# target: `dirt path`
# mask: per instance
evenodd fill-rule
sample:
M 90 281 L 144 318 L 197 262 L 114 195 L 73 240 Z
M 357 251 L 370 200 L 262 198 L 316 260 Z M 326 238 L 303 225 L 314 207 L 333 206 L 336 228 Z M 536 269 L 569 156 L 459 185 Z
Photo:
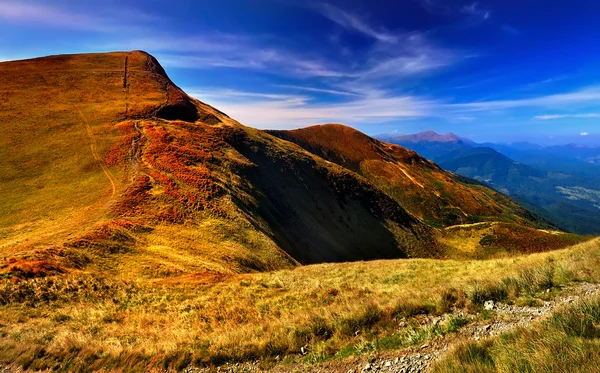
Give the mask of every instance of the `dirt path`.
M 63 100 L 66 104 L 72 106 L 77 112 L 81 120 L 90 143 L 90 149 L 93 157 L 101 167 L 105 175 L 110 182 L 112 191 L 111 198 L 114 198 L 117 190 L 116 185 L 116 180 L 109 169 L 106 165 L 103 158 L 98 155 L 96 140 L 87 118 L 79 108 L 79 107 L 68 100 L 65 93 L 49 84 L 42 75 L 38 75 L 40 79 L 47 88 L 57 93 Z
M 415 184 L 418 186 L 419 186 L 424 189 L 425 188 L 424 185 L 419 182 L 413 177 L 402 167 L 398 165 L 399 168 L 404 175 Z
M 299 363 L 291 365 L 279 365 L 267 370 L 261 370 L 257 362 L 241 364 L 226 365 L 217 368 L 216 372 L 258 372 L 281 373 L 299 372 L 322 373 L 330 372 L 343 373 L 383 372 L 402 373 L 425 373 L 430 371 L 433 363 L 441 358 L 456 344 L 467 341 L 477 341 L 485 338 L 492 337 L 519 327 L 527 327 L 548 317 L 557 309 L 563 306 L 580 301 L 583 297 L 600 296 L 600 284 L 581 283 L 564 289 L 564 294 L 557 297 L 538 306 L 522 307 L 500 303 L 486 305 L 493 317 L 485 321 L 468 314 L 463 310 L 459 310 L 437 317 L 429 316 L 421 320 L 421 327 L 430 327 L 443 323 L 451 317 L 456 316 L 461 316 L 469 319 L 469 323 L 453 334 L 437 337 L 420 345 L 397 351 L 383 351 L 373 355 L 360 356 L 342 361 L 331 360 L 319 365 L 307 366 Z M 189 373 L 208 372 L 212 370 L 189 367 L 185 371 Z
M 97 151 L 97 145 L 96 140 L 90 127 L 88 120 L 82 112 L 77 106 L 73 104 L 79 115 L 85 128 L 86 133 L 90 142 L 90 147 L 92 155 L 97 162 L 101 167 L 105 175 L 108 179 L 111 184 L 112 190 L 112 197 L 115 197 L 116 193 L 116 180 L 112 174 L 110 170 L 106 165 L 103 158 L 100 157 Z

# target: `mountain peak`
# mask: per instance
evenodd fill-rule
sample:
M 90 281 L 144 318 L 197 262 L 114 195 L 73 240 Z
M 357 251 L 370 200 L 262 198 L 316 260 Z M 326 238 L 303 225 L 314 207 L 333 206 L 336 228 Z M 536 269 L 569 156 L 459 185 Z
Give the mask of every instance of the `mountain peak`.
M 467 144 L 471 144 L 474 142 L 467 138 L 461 137 L 451 132 L 440 134 L 432 130 L 428 130 L 419 133 L 407 135 L 394 135 L 390 134 L 378 136 L 378 137 L 387 141 L 399 142 L 418 143 L 425 143 L 429 142 L 446 143 Z

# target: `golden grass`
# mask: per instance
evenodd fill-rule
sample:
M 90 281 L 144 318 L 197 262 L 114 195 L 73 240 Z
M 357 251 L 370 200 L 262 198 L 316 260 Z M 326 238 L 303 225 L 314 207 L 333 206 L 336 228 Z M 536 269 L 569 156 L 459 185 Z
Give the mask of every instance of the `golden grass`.
M 516 255 L 561 249 L 572 245 L 590 240 L 593 236 L 581 236 L 564 232 L 538 229 L 523 226 L 512 223 L 500 222 L 484 222 L 472 224 L 453 226 L 443 229 L 438 240 L 447 247 L 446 258 L 481 259 L 508 257 Z
M 12 284 L 8 279 L 4 281 L 0 298 L 2 319 L 0 329 L 0 361 L 39 368 L 86 369 L 117 366 L 121 369 L 133 369 L 147 366 L 176 368 L 188 364 L 207 364 L 258 358 L 268 359 L 278 355 L 299 356 L 300 346 L 327 357 L 354 346 L 370 343 L 374 338 L 389 341 L 396 329 L 395 318 L 404 312 L 442 312 L 447 306 L 442 301 L 442 295 L 453 291 L 472 298 L 474 289 L 481 289 L 510 277 L 517 278 L 525 271 L 551 268 L 554 286 L 576 280 L 600 281 L 600 240 L 596 239 L 569 249 L 514 258 L 482 261 L 425 260 L 421 259 L 314 265 L 267 273 L 220 275 L 208 272 L 151 280 L 130 280 L 125 267 L 119 269 L 123 279 L 84 274 L 35 279 Z M 423 340 L 424 336 L 403 339 L 403 343 Z M 478 300 L 471 299 L 475 308 Z
M 487 294 L 500 279 L 534 268 L 550 269 L 561 282 L 577 279 L 598 279 L 599 249 L 597 240 L 564 251 L 485 261 L 398 260 L 300 266 L 273 241 L 298 227 L 297 220 L 281 222 L 276 214 L 292 205 L 307 225 L 301 236 L 289 236 L 293 245 L 341 217 L 354 219 L 354 226 L 332 225 L 336 241 L 370 234 L 372 244 L 358 246 L 362 254 L 379 255 L 374 248 L 383 237 L 364 224 L 366 219 L 385 227 L 399 245 L 413 242 L 418 251 L 406 254 L 433 256 L 440 253 L 427 226 L 406 214 L 389 196 L 348 170 L 261 131 L 245 127 L 197 101 L 205 120 L 193 124 L 155 118 L 154 113 L 182 95 L 148 68 L 151 59 L 141 52 L 99 55 L 63 56 L 1 65 L 0 121 L 10 124 L 0 139 L 0 179 L 2 190 L 0 208 L 0 361 L 32 369 L 79 370 L 144 370 L 148 367 L 179 369 L 188 364 L 208 364 L 278 356 L 297 357 L 302 346 L 310 351 L 308 358 L 316 360 L 371 344 L 374 339 L 388 336 L 387 349 L 424 339 L 427 333 L 393 339 L 397 317 L 422 312 L 442 312 L 452 306 L 447 295 Z M 321 206 L 335 211 L 309 229 Z M 127 89 L 122 81 L 125 56 L 129 63 Z M 314 210 L 302 210 L 315 197 L 321 197 Z M 405 217 L 413 223 L 411 230 L 399 225 Z M 346 207 L 339 208 L 348 195 L 357 196 Z M 315 185 L 323 188 L 323 195 L 311 195 Z M 324 241 L 303 241 L 309 249 Z M 451 243 L 459 248 L 464 236 Z M 238 274 L 244 272 L 282 270 L 274 272 Z M 422 230 L 420 238 L 407 233 Z M 296 188 L 271 190 L 282 185 Z M 269 209 L 269 203 L 286 202 Z
M 15 250 L 59 243 L 67 236 L 106 219 L 106 205 L 110 202 L 112 186 L 90 147 L 92 141 L 98 154 L 106 154 L 121 135 L 112 125 L 125 116 L 127 101 L 131 112 L 162 104 L 166 98 L 157 82 L 144 69 L 146 58 L 142 53 L 115 53 L 98 55 L 58 56 L 44 59 L 5 63 L 1 65 L 0 84 L 2 88 L 0 104 L 0 121 L 5 124 L 0 141 L 0 180 L 3 196 L 0 200 L 0 236 L 3 248 L 11 247 Z M 130 58 L 129 71 L 131 84 L 128 91 L 122 88 L 125 56 Z M 119 182 L 124 175 L 120 170 L 114 169 L 110 172 L 116 176 L 118 190 L 124 186 Z

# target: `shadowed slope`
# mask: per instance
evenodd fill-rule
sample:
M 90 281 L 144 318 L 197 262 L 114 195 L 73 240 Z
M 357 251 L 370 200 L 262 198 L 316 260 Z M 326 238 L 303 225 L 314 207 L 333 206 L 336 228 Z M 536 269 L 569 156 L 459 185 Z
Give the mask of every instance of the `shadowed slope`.
M 0 64 L 0 117 L 7 135 L 1 141 L 0 187 L 4 190 L 0 199 L 0 248 L 4 256 L 17 258 L 0 268 L 24 277 L 76 268 L 98 269 L 129 277 L 159 277 L 183 275 L 190 272 L 239 272 L 280 268 L 302 263 L 438 255 L 438 248 L 430 229 L 409 214 L 392 199 L 365 180 L 290 143 L 238 123 L 217 110 L 190 97 L 173 84 L 156 60 L 144 52 L 59 56 Z M 48 271 L 31 269 L 31 262 Z
M 358 173 L 383 190 L 411 213 L 436 226 L 446 226 L 488 220 L 503 220 L 531 224 L 536 217 L 496 191 L 444 171 L 436 165 L 420 156 L 416 153 L 399 146 L 381 142 L 347 126 L 335 124 L 327 124 L 289 131 L 268 131 L 274 135 L 293 142 L 309 151 Z

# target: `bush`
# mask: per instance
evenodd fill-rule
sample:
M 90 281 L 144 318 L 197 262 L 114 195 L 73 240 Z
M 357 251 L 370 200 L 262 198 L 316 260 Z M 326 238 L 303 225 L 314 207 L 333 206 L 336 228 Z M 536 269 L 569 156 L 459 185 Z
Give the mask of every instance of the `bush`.
M 436 311 L 436 307 L 434 305 L 411 302 L 402 302 L 396 304 L 391 311 L 393 316 L 397 319 L 403 318 L 407 318 L 418 315 L 425 315 L 434 313 Z
M 467 325 L 469 321 L 465 318 L 461 316 L 460 316 L 455 315 L 451 316 L 447 323 L 446 328 L 446 333 L 453 333 L 455 332 L 463 326 Z
M 316 316 L 311 317 L 308 322 L 297 329 L 294 330 L 292 334 L 292 344 L 296 347 L 300 347 L 308 344 L 316 340 L 325 340 L 330 338 L 333 333 L 333 329 L 323 317 L 315 315 Z
M 550 320 L 549 325 L 554 328 L 560 330 L 569 336 L 588 338 L 596 338 L 600 337 L 600 329 L 596 326 L 600 321 L 600 300 L 596 299 L 597 300 L 584 302 L 575 307 L 566 309 L 561 312 L 556 313 Z
M 496 302 L 501 301 L 508 299 L 509 292 L 506 283 L 500 283 L 498 284 L 477 284 L 472 288 L 468 294 L 468 297 L 471 303 L 477 306 L 482 306 L 486 301 L 491 300 Z
M 464 292 L 460 291 L 460 292 L 455 289 L 447 289 L 442 292 L 439 304 L 439 308 L 441 313 L 447 313 L 451 311 L 453 307 L 460 307 L 464 305 Z
M 382 310 L 375 304 L 369 304 L 365 308 L 354 314 L 344 318 L 339 321 L 339 332 L 344 335 L 351 336 L 355 335 L 358 331 L 370 329 L 382 318 L 383 314 Z

